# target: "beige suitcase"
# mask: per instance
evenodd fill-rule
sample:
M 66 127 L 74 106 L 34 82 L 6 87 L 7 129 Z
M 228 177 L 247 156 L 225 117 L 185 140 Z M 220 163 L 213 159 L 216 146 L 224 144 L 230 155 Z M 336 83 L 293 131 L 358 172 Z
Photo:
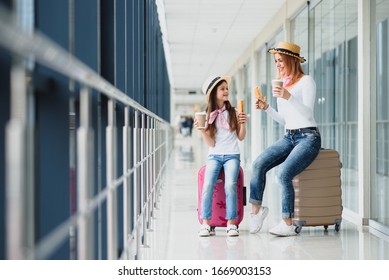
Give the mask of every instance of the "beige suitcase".
M 326 150 L 322 149 L 316 159 L 301 173 L 293 178 L 293 183 L 295 194 L 295 216 L 293 220 L 295 226 L 295 230 L 298 234 L 304 226 L 324 226 L 325 230 L 331 225 L 335 225 L 335 230 L 339 231 L 342 218 L 341 178 L 341 163 L 339 159 L 339 153 L 334 150 Z

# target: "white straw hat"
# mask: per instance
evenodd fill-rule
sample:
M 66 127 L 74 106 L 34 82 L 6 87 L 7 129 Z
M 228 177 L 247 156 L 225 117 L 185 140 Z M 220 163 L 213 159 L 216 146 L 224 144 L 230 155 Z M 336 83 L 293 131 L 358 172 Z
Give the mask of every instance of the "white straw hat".
M 278 53 L 288 55 L 299 59 L 301 63 L 305 62 L 306 60 L 305 58 L 300 56 L 300 46 L 297 45 L 290 42 L 281 42 L 274 48 L 270 48 L 268 51 L 269 53 L 274 54 Z

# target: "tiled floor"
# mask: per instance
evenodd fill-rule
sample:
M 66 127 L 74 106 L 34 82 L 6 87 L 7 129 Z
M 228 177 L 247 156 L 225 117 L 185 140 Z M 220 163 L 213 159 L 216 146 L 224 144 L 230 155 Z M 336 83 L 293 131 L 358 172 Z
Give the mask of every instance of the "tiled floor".
M 265 192 L 265 201 L 270 210 L 269 214 L 260 233 L 252 235 L 248 231 L 248 222 L 247 218 L 250 212 L 250 205 L 245 206 L 245 217 L 240 226 L 240 237 L 228 238 L 223 228 L 216 228 L 216 235 L 208 238 L 202 238 L 198 237 L 199 224 L 197 216 L 197 171 L 204 162 L 207 150 L 196 131 L 192 137 L 177 136 L 169 170 L 166 178 L 167 182 L 163 189 L 153 223 L 153 230 L 148 234 L 146 247 L 142 251 L 140 259 L 179 260 L 185 259 L 190 260 L 232 260 L 253 260 L 257 259 L 280 260 L 389 260 L 389 236 L 373 232 L 367 228 L 360 228 L 343 219 L 339 233 L 334 231 L 334 227 L 330 227 L 326 233 L 322 227 L 304 227 L 298 236 L 281 238 L 268 234 L 268 229 L 280 221 L 279 192 L 278 187 L 273 183 L 269 183 Z M 245 185 L 248 186 L 249 180 L 249 174 L 245 172 Z

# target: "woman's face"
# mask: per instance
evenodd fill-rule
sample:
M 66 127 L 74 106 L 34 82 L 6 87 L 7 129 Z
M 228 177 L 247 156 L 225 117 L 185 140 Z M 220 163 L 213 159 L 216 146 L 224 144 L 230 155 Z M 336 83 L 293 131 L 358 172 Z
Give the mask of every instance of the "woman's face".
M 287 70 L 284 63 L 282 56 L 280 54 L 276 53 L 274 56 L 275 61 L 275 65 L 276 65 L 278 71 L 282 77 L 288 76 L 287 75 Z
M 218 85 L 216 92 L 216 100 L 218 104 L 221 104 L 228 100 L 228 85 L 226 81 L 222 81 L 220 85 Z

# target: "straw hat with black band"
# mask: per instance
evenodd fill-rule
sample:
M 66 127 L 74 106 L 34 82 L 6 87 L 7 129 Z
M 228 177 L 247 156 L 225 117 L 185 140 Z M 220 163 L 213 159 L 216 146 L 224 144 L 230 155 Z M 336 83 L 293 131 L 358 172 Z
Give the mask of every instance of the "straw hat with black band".
M 208 104 L 210 93 L 211 93 L 213 88 L 221 81 L 223 80 L 227 82 L 228 86 L 230 85 L 231 81 L 231 77 L 229 76 L 210 76 L 204 83 L 202 87 L 202 91 L 206 96 L 206 101 Z
M 268 49 L 270 50 L 267 51 L 272 54 L 276 54 L 277 53 L 291 56 L 297 58 L 302 63 L 303 63 L 307 60 L 305 58 L 300 56 L 300 46 L 297 45 L 290 42 L 281 42 L 279 43 L 278 43 L 277 47 Z

